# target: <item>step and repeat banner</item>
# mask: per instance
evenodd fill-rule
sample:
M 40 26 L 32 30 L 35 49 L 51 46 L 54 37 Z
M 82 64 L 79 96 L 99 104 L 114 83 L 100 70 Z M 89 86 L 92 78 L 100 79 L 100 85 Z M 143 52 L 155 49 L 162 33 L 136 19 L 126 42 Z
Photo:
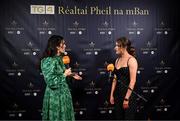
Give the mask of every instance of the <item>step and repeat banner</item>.
M 178 4 L 171 1 L 162 1 L 158 0 L 154 1 L 136 0 L 45 0 L 2 0 L 0 6 L 0 119 L 7 119 L 41 120 L 42 110 L 42 101 L 45 87 L 45 83 L 40 69 L 39 68 L 40 59 L 45 48 L 49 37 L 54 34 L 64 36 L 67 46 L 66 51 L 70 57 L 72 70 L 80 74 L 84 79 L 80 81 L 71 80 L 69 83 L 72 95 L 76 120 L 114 120 L 114 106 L 109 103 L 109 98 L 111 86 L 111 81 L 108 81 L 109 72 L 105 69 L 107 65 L 114 62 L 117 57 L 114 50 L 115 44 L 115 40 L 120 37 L 125 36 L 131 40 L 134 47 L 135 47 L 139 66 L 137 73 L 137 83 L 138 89 L 137 93 L 141 95 L 149 101 L 145 102 L 141 99 L 137 98 L 138 103 L 136 112 L 138 119 L 179 119 L 180 106 L 179 89 L 180 74 L 179 65 L 180 57 L 178 52 L 180 45 L 178 13 Z

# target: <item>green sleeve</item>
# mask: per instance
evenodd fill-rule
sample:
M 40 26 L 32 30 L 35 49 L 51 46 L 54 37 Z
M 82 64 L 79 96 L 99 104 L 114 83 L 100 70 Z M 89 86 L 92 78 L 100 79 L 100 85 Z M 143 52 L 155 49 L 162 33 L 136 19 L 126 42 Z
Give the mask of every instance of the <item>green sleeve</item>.
M 49 57 L 44 59 L 41 62 L 41 69 L 46 83 L 48 87 L 52 88 L 50 89 L 54 89 L 58 88 L 63 81 L 66 81 L 66 77 L 64 76 L 63 69 L 61 68 L 59 68 L 57 61 L 58 60 L 55 60 L 52 58 Z M 58 67 L 58 71 L 57 69 Z

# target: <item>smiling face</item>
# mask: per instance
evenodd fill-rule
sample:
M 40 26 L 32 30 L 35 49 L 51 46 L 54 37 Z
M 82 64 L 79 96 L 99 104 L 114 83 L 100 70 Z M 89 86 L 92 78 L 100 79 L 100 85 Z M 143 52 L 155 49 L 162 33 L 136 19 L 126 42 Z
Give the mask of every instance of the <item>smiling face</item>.
M 117 42 L 116 43 L 114 49 L 117 55 L 122 55 L 126 49 L 127 48 L 123 48 L 121 44 Z
M 64 40 L 62 40 L 60 44 L 59 45 L 58 47 L 57 45 L 57 54 L 60 54 L 65 52 L 66 45 Z

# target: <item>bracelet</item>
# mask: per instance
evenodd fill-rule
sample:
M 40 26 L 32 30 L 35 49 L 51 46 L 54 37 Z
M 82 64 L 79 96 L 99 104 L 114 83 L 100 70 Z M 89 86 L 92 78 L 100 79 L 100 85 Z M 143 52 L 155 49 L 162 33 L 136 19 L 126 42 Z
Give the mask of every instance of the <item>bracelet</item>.
M 130 100 L 126 98 L 123 100 L 128 101 Z

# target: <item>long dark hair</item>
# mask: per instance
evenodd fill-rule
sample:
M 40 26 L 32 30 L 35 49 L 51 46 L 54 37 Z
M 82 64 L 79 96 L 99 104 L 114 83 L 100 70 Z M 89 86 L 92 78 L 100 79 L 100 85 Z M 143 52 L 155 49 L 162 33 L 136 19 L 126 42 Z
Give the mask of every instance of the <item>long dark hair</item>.
M 48 57 L 52 57 L 56 55 L 57 53 L 57 46 L 61 45 L 59 44 L 61 43 L 65 40 L 64 39 L 62 36 L 56 35 L 52 35 L 48 40 L 47 46 L 43 54 L 43 58 Z
M 125 37 L 121 37 L 116 40 L 116 41 L 119 45 L 120 46 L 124 48 L 126 48 L 127 52 L 131 55 L 135 57 L 136 56 L 135 49 L 131 44 L 131 41 Z

